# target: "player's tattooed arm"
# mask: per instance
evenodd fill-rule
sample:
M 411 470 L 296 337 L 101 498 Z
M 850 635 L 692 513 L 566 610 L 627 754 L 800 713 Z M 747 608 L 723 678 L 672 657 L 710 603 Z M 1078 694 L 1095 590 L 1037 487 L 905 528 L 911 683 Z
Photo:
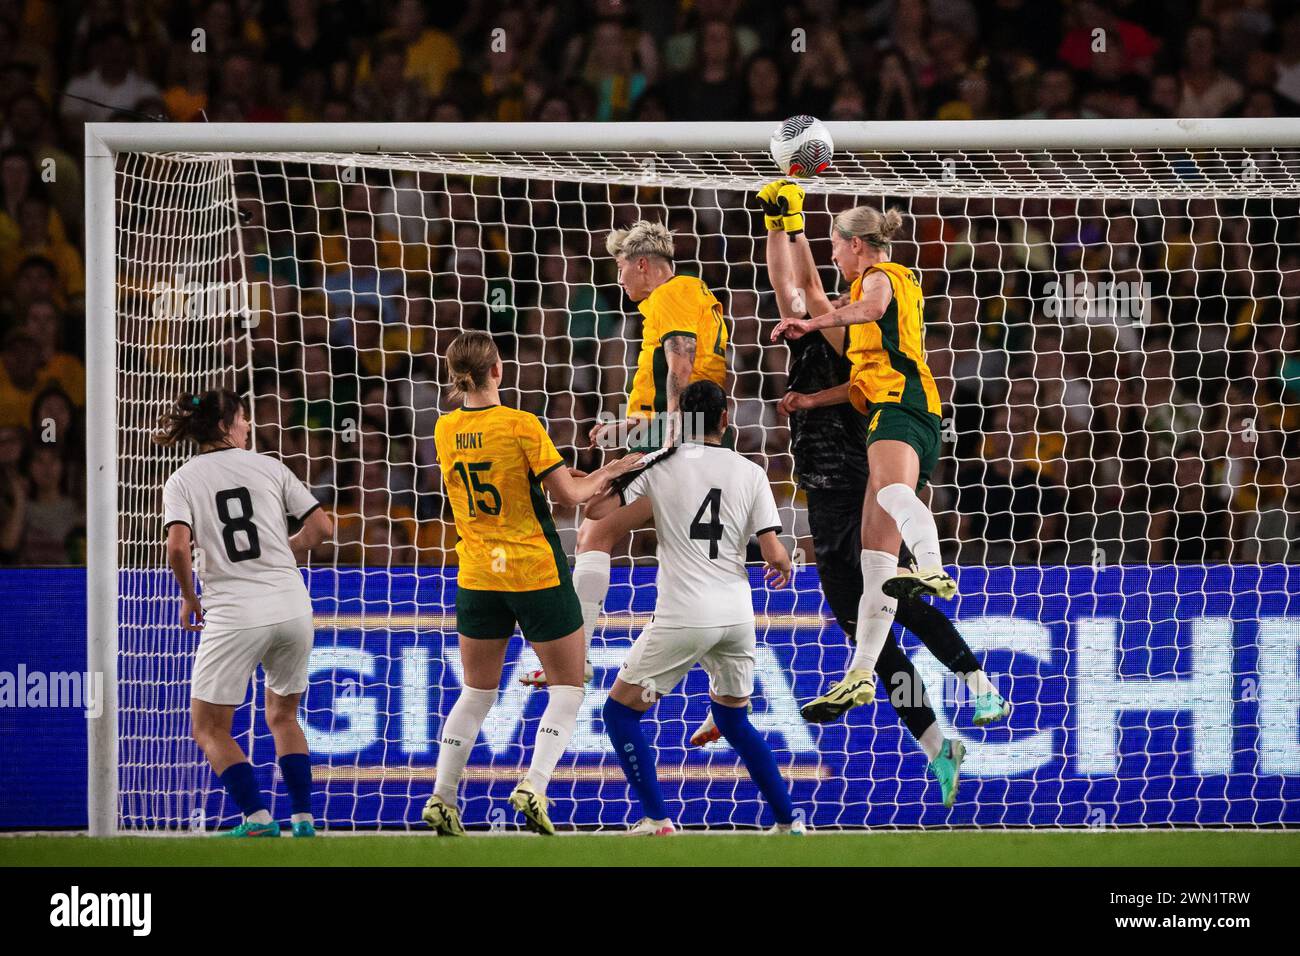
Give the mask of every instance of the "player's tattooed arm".
M 692 335 L 672 334 L 662 342 L 668 364 L 667 386 L 667 407 L 669 411 L 677 411 L 680 395 L 690 383 L 690 378 L 694 367 L 696 354 L 696 340 Z
M 695 361 L 697 343 L 693 335 L 673 334 L 663 340 L 663 346 L 667 362 L 666 407 L 669 414 L 668 429 L 665 444 L 673 444 L 680 433 L 678 415 L 680 397 L 689 384 Z

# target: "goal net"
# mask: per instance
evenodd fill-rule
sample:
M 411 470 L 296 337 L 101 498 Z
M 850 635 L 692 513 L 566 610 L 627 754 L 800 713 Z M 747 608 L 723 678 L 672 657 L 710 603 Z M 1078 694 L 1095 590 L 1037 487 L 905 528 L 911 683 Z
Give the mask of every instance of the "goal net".
M 413 828 L 433 784 L 437 729 L 461 686 L 454 613 L 456 536 L 431 440 L 436 416 L 452 408 L 443 354 L 462 329 L 490 329 L 506 362 L 503 402 L 538 414 L 569 464 L 589 470 L 603 461 L 585 438 L 600 415 L 621 415 L 640 342 L 640 316 L 618 286 L 604 236 L 643 217 L 675 231 L 677 272 L 700 276 L 724 304 L 732 342 L 728 383 L 739 449 L 769 473 L 799 568 L 791 591 L 753 590 L 760 634 L 753 722 L 768 736 L 805 818 L 814 827 L 1282 825 L 1300 823 L 1300 473 L 1296 300 L 1300 289 L 1300 125 L 1223 121 L 1204 124 L 966 124 L 965 140 L 929 125 L 830 124 L 841 147 L 830 173 L 808 183 L 808 234 L 828 290 L 845 291 L 829 261 L 830 215 L 857 203 L 899 207 L 906 225 L 891 257 L 917 271 L 925 293 L 926 349 L 944 401 L 943 455 L 927 496 L 962 595 L 941 603 L 1014 710 L 1004 724 L 974 728 L 966 688 L 908 633 L 894 630 L 924 681 L 941 730 L 969 747 L 958 803 L 945 810 L 923 754 L 887 700 L 915 688 L 882 687 L 877 704 L 826 726 L 804 724 L 797 708 L 844 672 L 850 645 L 822 602 L 781 399 L 789 351 L 768 339 L 777 317 L 752 192 L 777 174 L 755 124 L 590 126 L 582 129 L 389 127 L 92 127 L 101 150 L 88 183 L 100 241 L 90 241 L 92 352 L 91 431 L 116 436 L 92 447 L 91 659 L 116 672 L 116 726 L 92 739 L 91 829 L 182 830 L 228 825 L 237 818 L 189 736 L 188 677 L 197 639 L 175 626 L 176 595 L 163 558 L 161 484 L 182 459 L 149 443 L 154 418 L 179 391 L 228 384 L 251 397 L 255 448 L 284 460 L 335 517 L 336 535 L 306 569 L 318 627 L 302 714 L 314 761 L 314 813 L 330 828 Z M 591 648 L 596 677 L 550 791 L 553 820 L 579 828 L 617 828 L 639 817 L 598 715 L 618 664 L 654 607 L 654 530 L 642 529 L 615 554 L 613 586 Z M 685 742 L 707 710 L 707 681 L 699 671 L 653 712 L 661 780 L 680 824 L 724 828 L 760 825 L 766 809 L 726 744 L 693 751 Z M 470 828 L 514 829 L 505 798 L 524 771 L 545 696 L 516 682 L 536 658 L 513 641 L 502 690 L 466 770 L 462 809 Z M 272 742 L 260 715 L 261 681 L 237 716 L 237 737 L 286 816 Z M 554 509 L 570 557 L 580 514 Z

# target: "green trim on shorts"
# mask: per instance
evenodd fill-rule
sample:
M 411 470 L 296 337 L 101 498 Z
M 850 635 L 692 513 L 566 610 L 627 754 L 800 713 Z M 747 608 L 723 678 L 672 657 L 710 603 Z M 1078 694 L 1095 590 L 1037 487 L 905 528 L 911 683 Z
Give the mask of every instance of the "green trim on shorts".
M 583 628 L 583 621 L 580 603 L 571 582 L 567 577 L 558 586 L 537 590 L 519 592 L 457 588 L 456 607 L 458 633 L 469 639 L 498 640 L 510 638 L 518 626 L 525 640 L 535 644 L 559 639 Z
M 937 464 L 941 447 L 941 419 L 932 413 L 919 411 L 897 403 L 876 403 L 869 409 L 866 447 L 879 440 L 895 440 L 905 442 L 916 451 L 920 466 L 916 490 L 920 490 L 927 484 Z

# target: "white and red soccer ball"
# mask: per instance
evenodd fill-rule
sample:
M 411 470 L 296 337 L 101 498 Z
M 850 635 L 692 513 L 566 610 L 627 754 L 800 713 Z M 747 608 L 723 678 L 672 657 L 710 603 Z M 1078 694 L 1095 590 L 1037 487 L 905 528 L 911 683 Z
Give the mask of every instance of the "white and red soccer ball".
M 781 123 L 771 136 L 770 151 L 773 159 L 785 175 L 797 177 L 807 177 L 819 175 L 829 168 L 835 147 L 829 131 L 819 119 L 808 115 L 799 115 L 790 118 Z

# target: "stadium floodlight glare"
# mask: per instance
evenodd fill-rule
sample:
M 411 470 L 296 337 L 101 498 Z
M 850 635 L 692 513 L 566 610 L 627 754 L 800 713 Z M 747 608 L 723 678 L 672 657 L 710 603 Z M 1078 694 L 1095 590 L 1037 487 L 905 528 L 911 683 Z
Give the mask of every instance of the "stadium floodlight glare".
M 772 311 L 751 193 L 777 175 L 768 152 L 771 123 L 389 124 L 87 124 L 88 670 L 104 674 L 103 716 L 88 721 L 90 833 L 200 828 L 229 813 L 188 730 L 188 670 L 195 639 L 175 626 L 175 601 L 163 558 L 161 484 L 181 458 L 149 443 L 153 418 L 181 390 L 229 383 L 251 394 L 256 448 L 282 457 L 322 495 L 349 539 L 307 572 L 320 611 L 313 686 L 303 705 L 328 825 L 364 829 L 412 825 L 429 790 L 441 696 L 459 677 L 454 632 L 435 463 L 425 447 L 447 395 L 439 354 L 457 328 L 487 327 L 514 342 L 506 357 L 509 400 L 542 415 L 562 452 L 579 454 L 594 416 L 618 410 L 638 341 L 620 292 L 605 276 L 604 234 L 632 217 L 661 218 L 679 233 L 679 269 L 707 276 L 733 324 L 733 414 L 741 449 L 768 467 L 790 530 L 803 533 L 785 426 L 774 410 L 784 381 L 785 348 L 766 343 Z M 1285 822 L 1298 779 L 1294 623 L 1230 634 L 1209 599 L 1187 617 L 1173 607 L 1193 576 L 1153 567 L 1150 528 L 1116 504 L 1132 484 L 1125 455 L 1173 464 L 1182 434 L 1231 430 L 1203 406 L 1146 389 L 1189 368 L 1171 325 L 1193 323 L 1206 351 L 1257 332 L 1235 306 L 1276 300 L 1300 200 L 1300 119 L 827 122 L 837 150 L 831 169 L 806 185 L 811 237 L 852 201 L 897 205 L 912 221 L 896 256 L 926 275 L 936 376 L 986 408 L 1020 460 L 1090 505 L 1080 514 L 1031 514 L 1029 531 L 966 521 L 955 467 L 937 473 L 932 498 L 947 558 L 971 570 L 958 618 L 974 647 L 996 654 L 1022 723 L 974 735 L 964 818 L 938 814 L 914 746 L 882 701 L 871 733 L 803 726 L 795 702 L 843 668 L 843 636 L 818 622 L 815 576 L 801 576 L 801 604 L 776 606 L 760 588 L 759 726 L 785 741 L 778 751 L 814 826 L 1084 826 L 1101 824 L 1258 825 Z M 622 781 L 593 723 L 603 691 L 593 687 L 576 734 L 564 809 L 586 827 L 620 826 L 628 816 Z M 708 826 L 753 825 L 757 803 L 728 753 L 664 765 L 689 811 Z M 528 719 L 528 691 L 511 685 L 484 733 L 491 760 L 471 764 L 465 821 L 496 826 L 490 791 L 526 761 L 516 724 Z M 1285 544 L 1260 503 L 1220 575 L 1258 600 L 1295 592 Z M 610 614 L 592 663 L 614 668 L 636 616 Z M 269 739 L 244 707 L 245 749 L 264 776 L 275 772 Z M 1172 411 L 1135 446 L 1126 412 L 1158 402 Z M 1247 711 L 1233 701 L 1243 640 L 1260 686 Z M 662 710 L 663 740 L 691 731 L 686 711 Z M 945 673 L 920 651 L 916 661 L 935 694 Z M 1171 589 L 1138 597 L 1137 572 Z M 1059 585 L 1053 610 L 1035 589 L 1050 579 Z M 1088 585 L 1114 565 L 1128 582 Z M 1034 368 L 1033 376 L 1012 382 L 1007 368 Z M 945 458 L 960 444 L 949 419 Z M 561 531 L 571 554 L 575 517 Z

